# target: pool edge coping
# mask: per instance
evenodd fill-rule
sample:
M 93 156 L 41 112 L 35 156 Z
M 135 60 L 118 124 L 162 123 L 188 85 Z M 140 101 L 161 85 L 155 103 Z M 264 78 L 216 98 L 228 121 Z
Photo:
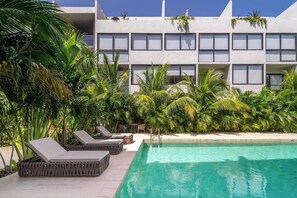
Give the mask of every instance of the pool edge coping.
M 137 151 L 131 151 L 127 150 L 124 152 L 135 152 L 135 156 L 134 154 L 133 158 L 126 171 L 123 178 L 120 183 L 113 196 L 113 198 L 116 198 L 117 193 L 125 179 L 131 167 L 134 162 L 136 157 L 139 154 L 140 150 L 141 147 L 142 149 L 144 142 L 145 144 L 144 139 L 142 139 L 138 147 L 137 146 Z

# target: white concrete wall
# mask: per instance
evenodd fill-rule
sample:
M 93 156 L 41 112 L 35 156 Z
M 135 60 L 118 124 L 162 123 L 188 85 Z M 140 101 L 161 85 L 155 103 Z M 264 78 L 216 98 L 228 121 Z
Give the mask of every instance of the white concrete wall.
M 131 85 L 130 83 L 129 89 L 129 93 L 139 92 L 140 88 L 138 85 Z M 130 80 L 131 82 L 131 77 Z
M 149 63 L 158 64 L 196 64 L 198 61 L 198 52 L 196 51 L 131 51 L 130 49 L 129 56 L 129 62 L 132 64 L 151 64 Z
M 218 71 L 223 72 L 226 79 L 232 87 L 232 64 L 260 64 L 264 65 L 264 85 L 244 85 L 236 86 L 244 90 L 248 90 L 259 91 L 265 84 L 265 77 L 266 71 L 272 73 L 279 73 L 285 69 L 288 70 L 294 66 L 296 69 L 297 62 L 293 62 L 286 63 L 282 62 L 274 63 L 266 63 L 265 50 L 265 33 L 297 33 L 297 1 L 277 17 L 270 17 L 266 18 L 268 22 L 267 28 L 264 27 L 252 26 L 247 22 L 239 20 L 233 29 L 231 25 L 232 11 L 232 0 L 230 0 L 226 6 L 220 17 L 195 17 L 195 20 L 189 21 L 189 33 L 196 33 L 197 37 L 196 44 L 196 50 L 190 51 L 164 51 L 164 47 L 162 51 L 131 51 L 131 40 L 129 42 L 129 62 L 126 63 L 130 69 L 133 64 L 184 64 L 196 64 L 196 75 L 198 75 L 199 65 L 203 65 L 203 68 L 213 68 Z M 70 8 L 61 8 L 68 14 L 91 13 L 95 13 L 94 32 L 94 46 L 97 50 L 97 33 L 128 33 L 131 39 L 131 33 L 181 33 L 185 32 L 178 29 L 177 21 L 171 21 L 170 17 L 129 17 L 129 20 L 123 20 L 121 16 L 119 21 L 114 21 L 110 18 L 106 19 L 105 15 L 98 2 L 95 0 L 95 7 L 83 8 L 76 7 Z M 230 37 L 230 61 L 226 63 L 198 63 L 198 33 L 229 33 Z M 232 33 L 263 33 L 263 50 L 253 51 L 254 50 L 236 51 L 232 51 Z M 130 92 L 138 91 L 138 86 L 131 85 L 131 76 L 129 80 L 130 86 Z M 164 35 L 163 37 L 163 48 L 164 46 Z
M 234 50 L 230 50 L 230 62 L 233 64 L 264 64 L 266 61 L 266 55 L 265 50 L 242 50 L 238 51 Z

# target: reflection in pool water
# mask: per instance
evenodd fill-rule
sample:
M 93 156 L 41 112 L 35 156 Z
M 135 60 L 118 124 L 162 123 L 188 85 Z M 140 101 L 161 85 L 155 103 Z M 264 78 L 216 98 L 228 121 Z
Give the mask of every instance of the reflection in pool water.
M 215 198 L 231 197 L 235 198 L 250 197 L 297 197 L 297 144 L 162 144 L 160 150 L 156 144 L 151 147 L 145 143 L 142 150 L 138 153 L 130 170 L 117 194 L 117 197 L 178 197 L 199 197 L 204 198 L 208 197 Z

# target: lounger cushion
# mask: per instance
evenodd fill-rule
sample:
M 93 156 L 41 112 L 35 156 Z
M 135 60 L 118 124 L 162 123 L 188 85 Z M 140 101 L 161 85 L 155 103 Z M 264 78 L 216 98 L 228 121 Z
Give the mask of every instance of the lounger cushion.
M 109 154 L 109 151 L 70 151 L 68 152 L 63 154 L 55 157 L 50 160 L 50 162 L 90 162 L 99 161 L 105 157 Z
M 54 140 L 53 139 L 49 137 L 50 138 L 45 138 L 31 141 L 26 144 L 42 159 L 47 162 L 49 162 L 52 158 L 62 155 L 68 152 Z
M 97 140 L 92 137 L 86 132 L 83 130 L 79 130 L 81 131 L 77 131 L 73 132 L 74 136 L 78 139 L 79 142 L 85 145 L 95 144 L 104 145 L 119 145 L 124 141 L 120 140 Z
M 83 130 L 79 130 L 81 131 L 77 131 L 73 132 L 74 136 L 78 139 L 80 143 L 85 144 L 89 144 L 95 141 L 95 139 L 88 134 L 88 133 Z
M 105 127 L 101 126 L 97 126 L 96 129 L 96 131 L 100 133 L 102 136 L 107 137 L 111 137 L 112 135 Z

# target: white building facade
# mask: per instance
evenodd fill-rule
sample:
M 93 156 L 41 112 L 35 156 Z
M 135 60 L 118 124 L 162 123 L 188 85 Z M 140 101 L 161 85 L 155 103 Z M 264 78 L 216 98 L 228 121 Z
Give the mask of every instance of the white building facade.
M 117 20 L 105 16 L 96 0 L 94 8 L 64 8 L 64 15 L 73 22 L 75 26 L 89 34 L 90 45 L 101 52 L 105 52 L 112 61 L 116 51 L 120 52 L 120 69 L 130 71 L 128 92 L 132 93 L 139 90 L 138 78 L 143 78 L 143 73 L 149 65 L 170 64 L 168 75 L 170 84 L 176 83 L 183 79 L 185 73 L 197 80 L 199 72 L 208 69 L 212 69 L 223 74 L 225 80 L 233 87 L 240 88 L 243 92 L 248 90 L 259 92 L 265 85 L 274 90 L 281 89 L 284 71 L 296 70 L 297 60 L 297 2 L 278 16 L 267 18 L 267 27 L 253 26 L 247 21 L 239 21 L 233 28 L 231 23 L 232 15 L 232 1 L 229 2 L 225 9 L 219 17 L 197 17 L 189 21 L 189 27 L 187 31 L 179 27 L 176 20 L 172 21 L 170 17 L 131 17 Z M 101 54 L 99 60 L 103 59 Z

